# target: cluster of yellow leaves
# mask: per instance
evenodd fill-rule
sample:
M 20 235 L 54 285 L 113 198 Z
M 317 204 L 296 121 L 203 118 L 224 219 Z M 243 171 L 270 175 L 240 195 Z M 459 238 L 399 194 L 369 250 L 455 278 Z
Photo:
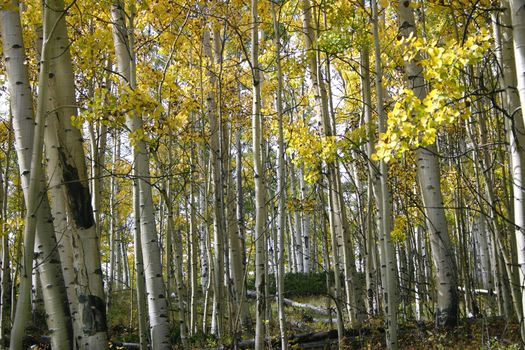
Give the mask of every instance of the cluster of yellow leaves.
M 493 0 L 429 0 L 429 3 L 433 5 L 441 6 L 458 8 L 462 9 L 471 7 L 472 6 L 485 7 L 489 7 L 493 6 Z
M 321 136 L 319 132 L 310 129 L 308 125 L 301 120 L 297 120 L 284 128 L 284 138 L 288 145 L 288 153 L 295 153 L 294 162 L 304 164 L 305 180 L 309 183 L 315 183 L 320 177 L 323 162 L 328 163 L 335 161 L 337 153 L 338 146 L 336 138 L 332 136 L 330 137 Z
M 403 242 L 407 239 L 407 235 L 406 232 L 408 229 L 407 217 L 404 215 L 399 215 L 394 218 L 394 223 L 393 228 L 391 232 L 391 238 L 395 243 L 399 243 Z
M 7 10 L 14 10 L 12 11 L 18 10 L 18 5 L 14 4 L 13 4 L 12 0 L 1 0 L 0 3 L 0 10 L 4 11 Z
M 388 128 L 386 132 L 381 134 L 373 158 L 388 161 L 393 157 L 399 157 L 407 150 L 431 144 L 435 142 L 437 130 L 441 127 L 450 125 L 463 118 L 468 118 L 470 101 L 465 97 L 466 87 L 462 79 L 462 69 L 467 65 L 473 64 L 481 60 L 484 54 L 491 44 L 491 37 L 487 30 L 483 30 L 478 34 L 468 38 L 462 45 L 453 40 L 440 45 L 435 41 L 428 41 L 424 39 L 409 38 L 400 40 L 397 45 L 404 50 L 403 55 L 405 61 L 417 60 L 422 69 L 422 75 L 429 84 L 430 90 L 422 99 L 414 94 L 412 89 L 402 89 L 394 94 L 393 98 L 396 102 L 393 108 L 388 114 Z
M 303 212 L 312 213 L 315 209 L 316 204 L 316 200 L 313 198 L 307 198 L 303 199 L 297 198 L 292 198 L 288 200 L 287 205 L 287 209 L 292 212 Z

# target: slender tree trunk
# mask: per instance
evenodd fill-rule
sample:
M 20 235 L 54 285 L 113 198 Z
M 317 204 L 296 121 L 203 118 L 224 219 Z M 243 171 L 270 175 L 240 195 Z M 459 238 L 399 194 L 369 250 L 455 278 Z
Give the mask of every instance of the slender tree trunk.
M 134 225 L 133 229 L 134 233 L 134 244 L 136 279 L 137 307 L 139 332 L 139 345 L 141 350 L 147 350 L 149 342 L 147 320 L 147 308 L 146 291 L 144 267 L 144 263 L 142 251 L 142 244 L 140 220 L 140 196 L 137 172 L 135 168 L 133 171 L 134 176 L 133 183 L 133 199 L 134 221 Z
M 177 291 L 177 296 L 179 312 L 179 325 L 181 342 L 184 349 L 189 349 L 188 338 L 188 329 L 186 321 L 186 314 L 187 314 L 185 302 L 187 293 L 183 278 L 182 240 L 181 233 L 176 227 L 173 215 L 174 211 L 170 194 L 172 191 L 169 187 L 169 183 L 164 180 L 162 186 L 161 194 L 167 207 L 167 237 L 173 237 L 174 242 L 167 244 L 166 248 L 170 251 L 173 247 L 174 252 L 174 256 L 169 258 L 174 260 L 174 268 L 175 280 Z M 160 164 L 160 160 L 156 159 L 157 163 Z
M 243 177 L 242 156 L 243 153 L 242 148 L 241 137 L 242 129 L 242 125 L 240 124 L 237 131 L 236 136 L 236 146 L 237 150 L 236 157 L 236 184 L 237 202 L 236 209 L 237 227 L 239 239 L 241 240 L 241 250 L 243 269 L 243 275 L 246 276 L 247 270 L 247 262 L 246 253 L 245 234 L 244 211 L 244 204 L 242 182 Z M 245 278 L 243 278 L 243 286 L 245 286 Z M 247 317 L 247 321 L 250 323 L 249 315 Z M 250 328 L 252 327 L 251 323 Z
M 261 142 L 261 84 L 259 62 L 259 31 L 258 0 L 251 0 L 251 17 L 252 27 L 251 34 L 252 48 L 251 57 L 252 77 L 253 81 L 252 90 L 253 95 L 252 120 L 253 151 L 255 194 L 255 227 L 254 231 L 255 249 L 255 273 L 256 279 L 255 283 L 256 293 L 256 318 L 255 341 L 255 350 L 261 350 L 265 348 L 265 321 L 266 307 L 265 286 L 266 282 L 265 277 L 265 268 L 264 253 L 266 246 L 265 234 L 264 232 L 266 223 L 264 193 L 262 152 L 263 148 Z
M 189 334 L 192 335 L 196 333 L 198 329 L 197 299 L 198 285 L 198 278 L 199 236 L 197 222 L 197 212 L 196 207 L 197 203 L 196 178 L 195 172 L 197 160 L 196 149 L 197 146 L 192 142 L 191 150 L 190 169 L 191 174 L 190 187 L 190 255 L 189 259 L 191 263 L 190 274 L 190 313 Z M 194 123 L 194 117 L 192 112 L 191 118 Z M 204 251 L 199 253 L 204 254 Z
M 19 297 L 17 301 L 10 341 L 10 349 L 16 350 L 23 349 L 23 342 L 27 325 L 29 324 L 33 261 L 39 203 L 46 194 L 41 182 L 42 170 L 43 136 L 46 114 L 45 107 L 49 92 L 49 66 L 50 52 L 49 35 L 45 35 L 42 47 L 41 63 L 38 82 L 40 89 L 38 96 L 34 132 L 32 142 L 32 149 L 30 161 L 25 165 L 30 164 L 27 194 L 23 257 L 20 278 Z M 21 38 L 21 29 L 17 12 L 8 12 L 2 11 L 2 34 L 6 35 L 6 25 L 18 27 L 20 32 L 14 34 L 19 36 L 15 46 L 20 45 L 20 50 L 24 47 Z M 52 24 L 45 15 L 44 26 L 44 33 L 50 33 Z M 29 89 L 27 73 L 22 72 L 18 74 L 25 74 L 25 88 Z M 8 37 L 4 37 L 4 48 L 7 43 Z M 14 79 L 16 70 L 14 70 L 10 79 Z M 8 57 L 10 51 L 3 53 Z M 32 103 L 25 107 L 30 108 Z M 14 14 L 16 16 L 8 16 Z M 23 66 L 15 68 L 23 68 Z
M 283 129 L 283 116 L 282 107 L 283 85 L 283 78 L 281 66 L 281 46 L 279 30 L 279 24 L 276 14 L 275 4 L 272 2 L 271 7 L 274 35 L 278 84 L 276 100 L 276 106 L 278 122 L 277 181 L 278 211 L 277 209 L 277 240 L 276 244 L 277 254 L 277 271 L 276 275 L 277 303 L 281 345 L 282 350 L 287 350 L 286 321 L 286 317 L 284 307 L 284 249 L 285 246 L 284 239 L 286 227 L 286 203 L 285 164 L 285 153 Z
M 118 246 L 120 241 L 118 238 L 118 218 L 119 220 L 118 210 L 116 206 L 116 199 L 118 191 L 118 185 L 115 176 L 110 177 L 109 194 L 109 212 L 112 213 L 109 219 L 109 235 L 110 259 L 109 274 L 107 302 L 109 309 L 113 289 L 119 281 L 115 279 L 116 273 L 116 265 L 118 253 Z M 114 175 L 117 169 L 116 168 L 117 160 L 120 160 L 120 140 L 118 131 L 114 129 L 113 136 L 113 150 L 111 171 Z
M 5 336 L 7 328 L 7 315 L 6 315 L 9 290 L 9 284 L 10 276 L 9 272 L 10 268 L 9 247 L 8 235 L 4 234 L 1 240 L 0 274 L 1 272 L 0 279 L 1 286 L 0 293 L 0 339 L 5 339 Z M 7 181 L 3 181 L 2 177 L 0 185 L 2 188 L 2 193 L 0 193 L 2 200 L 2 221 L 3 219 L 2 228 L 3 232 L 6 232 L 6 220 L 4 219 L 7 215 L 7 204 L 6 206 L 7 199 L 6 195 L 8 194 Z M 6 348 L 4 343 L 0 343 L 0 349 L 4 349 Z
M 504 89 L 504 105 L 511 118 L 505 118 L 509 143 L 510 161 L 510 173 L 513 196 L 513 219 L 517 248 L 511 243 L 514 249 L 518 249 L 518 254 L 510 254 L 517 264 L 505 264 L 507 274 L 510 278 L 510 289 L 516 315 L 520 322 L 521 338 L 525 342 L 524 301 L 523 285 L 525 280 L 524 266 L 525 258 L 523 251 L 525 245 L 525 239 L 523 235 L 525 224 L 525 206 L 522 187 L 525 182 L 525 172 L 522 168 L 525 164 L 525 153 L 522 148 L 525 143 L 525 129 L 523 119 L 525 115 L 520 107 L 524 105 L 525 97 L 525 83 L 523 73 L 523 66 L 525 62 L 525 41 L 520 44 L 520 40 L 525 40 L 522 32 L 518 27 L 525 25 L 524 1 L 511 1 L 509 6 L 509 1 L 502 1 L 502 6 L 508 9 L 502 12 L 501 26 L 497 16 L 494 26 L 494 31 L 497 49 L 496 54 L 499 65 L 502 69 L 499 76 L 500 84 Z M 509 256 L 504 251 L 499 252 L 502 257 Z M 487 189 L 492 195 L 492 188 L 488 185 Z M 507 26 L 512 20 L 512 30 Z M 521 8 L 516 8 L 517 3 L 521 3 Z M 514 43 L 514 51 L 512 44 L 511 39 Z M 514 269 L 510 266 L 519 266 Z M 518 70 L 522 75 L 517 74 Z
M 304 254 L 302 240 L 303 236 L 302 231 L 300 213 L 300 208 L 294 208 L 293 213 L 293 224 L 294 222 L 293 231 L 294 237 L 293 242 L 293 246 L 295 254 L 295 258 L 297 267 L 297 272 L 304 273 Z M 299 198 L 298 193 L 297 195 L 296 176 L 297 172 L 293 163 L 290 163 L 290 172 L 289 176 L 290 180 L 291 196 L 293 201 L 297 202 Z
M 5 339 L 5 336 L 7 328 L 7 305 L 9 298 L 10 291 L 9 286 L 10 274 L 9 243 L 8 234 L 3 234 L 1 240 L 1 244 L 0 277 L 1 288 L 0 291 L 0 339 Z M 2 231 L 6 233 L 6 222 L 5 218 L 7 213 L 6 207 L 7 197 L 6 198 L 7 191 L 7 187 L 2 194 L 3 203 L 2 204 Z M 4 343 L 0 342 L 0 349 L 5 349 Z M 9 182 L 5 181 L 6 185 Z M 0 186 L 4 186 L 1 183 Z
M 380 266 L 384 266 L 384 299 L 386 322 L 387 326 L 386 339 L 387 345 L 389 349 L 397 349 L 397 333 L 398 289 L 397 266 L 394 247 L 391 238 L 390 234 L 393 228 L 392 217 L 393 213 L 392 206 L 392 196 L 388 182 L 388 174 L 389 168 L 385 161 L 381 160 L 379 163 L 379 186 L 376 186 L 376 192 L 379 192 L 377 203 L 379 214 L 381 218 L 380 222 L 382 251 L 385 253 L 381 257 L 382 261 Z M 384 110 L 384 105 L 383 97 L 384 89 L 382 81 L 382 75 L 381 54 L 379 36 L 378 7 L 376 0 L 372 0 L 372 23 L 373 29 L 376 79 L 376 95 L 379 133 L 384 133 L 386 130 L 387 119 Z M 371 102 L 371 98 L 365 93 L 365 100 L 367 104 Z M 368 51 L 364 56 L 366 64 L 368 62 Z M 365 79 L 369 74 L 365 73 Z
M 419 148 L 416 152 L 418 171 L 418 177 L 426 213 L 433 259 L 436 270 L 437 286 L 438 291 L 437 298 L 436 323 L 438 327 L 456 326 L 458 319 L 457 270 L 455 265 L 452 247 L 448 233 L 448 229 L 443 206 L 440 181 L 440 170 L 437 156 L 437 146 L 433 144 L 423 148 Z M 405 72 L 410 88 L 419 99 L 423 99 L 427 95 L 426 86 L 422 74 L 422 70 L 415 60 L 405 62 Z M 399 31 L 403 37 L 416 36 L 415 20 L 411 1 L 400 0 L 398 13 L 399 19 Z
M 232 294 L 233 298 L 232 303 L 235 306 L 232 311 L 235 332 L 237 332 L 237 320 L 240 319 L 240 323 L 242 327 L 249 327 L 248 316 L 247 303 L 244 285 L 244 268 L 242 260 L 242 241 L 239 235 L 236 211 L 235 184 L 233 176 L 233 169 L 229 166 L 230 162 L 230 151 L 225 152 L 225 158 L 229 158 L 224 160 L 226 176 L 226 182 L 227 186 L 226 191 L 227 227 L 229 242 L 230 273 L 232 282 Z M 228 141 L 224 139 L 225 145 Z
M 207 103 L 206 107 L 210 125 L 210 149 L 212 169 L 213 199 L 213 218 L 214 248 L 213 259 L 214 257 L 214 265 L 213 286 L 215 295 L 214 302 L 214 307 L 217 317 L 216 322 L 216 331 L 219 339 L 223 336 L 224 320 L 225 313 L 224 304 L 224 297 L 226 296 L 224 292 L 224 240 L 225 228 L 224 205 L 224 195 L 223 188 L 221 134 L 220 126 L 221 122 L 218 110 L 217 96 L 214 91 L 217 83 L 216 74 L 213 70 L 213 60 L 212 45 L 209 30 L 205 30 L 203 37 L 203 51 L 208 60 L 207 66 L 208 76 L 212 88 L 207 96 Z M 215 34 L 213 38 L 215 46 L 220 43 L 220 38 Z M 215 59 L 220 63 L 220 56 Z
M 301 229 L 302 235 L 301 239 L 303 255 L 303 272 L 308 274 L 311 270 L 311 264 L 316 262 L 312 261 L 314 256 L 312 250 L 311 233 L 309 208 L 303 208 L 301 218 Z M 308 186 L 305 180 L 304 173 L 304 166 L 301 166 L 299 170 L 299 175 L 300 197 L 302 203 L 305 203 L 308 193 Z
M 166 349 L 170 348 L 168 315 L 165 286 L 162 277 L 162 270 L 160 249 L 156 229 L 151 185 L 149 181 L 150 175 L 149 156 L 146 144 L 142 138 L 134 141 L 133 151 L 135 160 L 135 167 L 138 178 L 139 202 L 133 205 L 140 207 L 140 230 L 142 245 L 142 252 L 144 263 L 145 281 L 152 348 L 155 350 L 160 349 Z M 113 23 L 113 37 L 119 74 L 132 89 L 134 89 L 136 80 L 134 51 L 133 46 L 133 35 L 129 36 L 133 29 L 133 12 L 130 16 L 130 26 L 126 25 L 124 9 L 121 1 L 115 0 L 112 5 L 111 16 Z M 126 122 L 132 134 L 142 129 L 142 118 L 136 113 L 129 113 Z

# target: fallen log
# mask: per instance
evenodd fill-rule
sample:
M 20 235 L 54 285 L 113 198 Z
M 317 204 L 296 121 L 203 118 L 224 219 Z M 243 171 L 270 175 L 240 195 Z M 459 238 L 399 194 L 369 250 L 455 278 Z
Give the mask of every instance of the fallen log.
M 327 331 L 301 334 L 295 335 L 289 338 L 289 344 L 292 345 L 302 343 L 317 342 L 322 340 L 331 339 L 337 339 L 338 335 L 337 330 L 331 330 Z
M 283 301 L 286 306 L 290 306 L 299 308 L 308 309 L 322 315 L 329 316 L 334 312 L 334 310 L 309 304 L 304 303 L 300 303 L 292 300 L 291 299 L 283 298 Z M 256 296 L 256 292 L 251 290 L 247 290 L 247 296 L 251 298 L 255 298 Z
M 140 344 L 138 343 L 121 342 L 117 341 L 112 341 L 111 344 L 116 347 L 133 350 L 136 349 L 140 349 Z M 148 347 L 149 349 L 149 346 Z

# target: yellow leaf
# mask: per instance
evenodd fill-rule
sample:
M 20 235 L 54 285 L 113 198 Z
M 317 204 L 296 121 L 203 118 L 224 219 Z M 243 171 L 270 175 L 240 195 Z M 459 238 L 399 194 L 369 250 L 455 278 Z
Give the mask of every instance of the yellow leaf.
M 387 8 L 389 5 L 389 0 L 380 0 L 380 6 L 383 8 Z

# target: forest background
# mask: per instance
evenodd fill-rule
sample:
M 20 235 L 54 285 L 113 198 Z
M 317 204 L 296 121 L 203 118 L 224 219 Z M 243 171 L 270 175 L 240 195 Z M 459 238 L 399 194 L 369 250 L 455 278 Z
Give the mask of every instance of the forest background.
M 468 318 L 494 319 L 500 316 L 518 328 L 524 341 L 525 227 L 524 187 L 525 129 L 521 105 L 525 104 L 525 1 L 253 0 L 208 1 L 34 0 L 2 0 L 0 11 L 3 61 L 1 65 L 3 114 L 0 126 L 0 216 L 2 224 L 0 286 L 0 345 L 22 350 L 31 341 L 32 327 L 37 327 L 53 349 L 104 349 L 121 334 L 118 329 L 128 322 L 139 348 L 204 347 L 199 339 L 236 347 L 249 337 L 256 350 L 271 346 L 286 349 L 296 340 L 294 316 L 287 307 L 294 283 L 322 280 L 317 305 L 294 303 L 326 317 L 317 323 L 333 324 L 337 347 L 345 348 L 354 331 L 382 323 L 383 347 L 399 348 L 399 328 L 413 321 L 432 322 L 437 329 L 453 330 Z M 126 322 L 121 314 L 132 313 Z

